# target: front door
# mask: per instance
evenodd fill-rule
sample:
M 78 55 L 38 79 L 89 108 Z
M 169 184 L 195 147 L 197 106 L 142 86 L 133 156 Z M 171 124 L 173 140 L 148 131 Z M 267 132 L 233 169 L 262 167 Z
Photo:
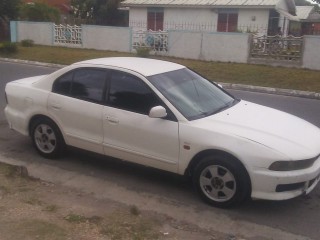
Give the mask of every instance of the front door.
M 120 71 L 111 71 L 110 82 L 107 98 L 107 106 L 104 107 L 103 116 L 104 145 L 105 153 L 112 156 L 141 164 L 154 167 L 173 172 L 177 172 L 177 167 L 179 156 L 179 147 L 178 122 L 172 117 L 167 117 L 166 119 L 152 118 L 148 116 L 150 109 L 155 106 L 164 105 L 148 85 L 139 78 L 131 74 Z

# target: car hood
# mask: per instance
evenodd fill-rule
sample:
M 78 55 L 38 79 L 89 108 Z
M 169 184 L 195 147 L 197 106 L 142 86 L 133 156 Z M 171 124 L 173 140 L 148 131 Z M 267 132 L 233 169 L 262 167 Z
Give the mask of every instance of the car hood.
M 319 128 L 304 120 L 284 112 L 245 101 L 242 101 L 234 106 L 224 111 L 214 115 L 201 119 L 195 121 L 195 124 L 202 128 L 206 128 L 221 134 L 227 134 L 251 141 L 265 146 L 283 154 L 293 160 L 307 159 L 317 156 L 320 152 L 320 130 Z

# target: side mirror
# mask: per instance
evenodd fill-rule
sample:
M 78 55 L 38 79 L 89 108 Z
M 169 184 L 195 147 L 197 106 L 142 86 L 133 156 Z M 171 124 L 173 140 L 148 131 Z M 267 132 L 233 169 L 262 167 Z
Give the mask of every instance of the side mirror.
M 152 118 L 163 118 L 167 116 L 167 113 L 165 108 L 161 106 L 157 106 L 152 108 L 151 109 L 149 113 L 149 117 Z

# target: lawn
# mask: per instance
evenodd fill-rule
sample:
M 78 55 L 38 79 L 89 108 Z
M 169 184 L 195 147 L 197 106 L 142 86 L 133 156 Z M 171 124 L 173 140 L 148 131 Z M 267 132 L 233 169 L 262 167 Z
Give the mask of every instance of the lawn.
M 316 71 L 304 69 L 292 68 L 274 67 L 262 65 L 243 64 L 233 63 L 210 62 L 173 58 L 168 57 L 154 56 L 154 58 L 162 59 L 183 64 L 198 72 L 209 79 L 220 82 L 245 84 L 250 85 L 270 87 L 309 91 L 316 92 L 320 92 L 320 71 Z M 0 57 L 6 57 L 19 59 L 62 64 L 70 64 L 81 60 L 104 57 L 129 56 L 134 56 L 133 54 L 127 53 L 85 49 L 58 47 L 40 46 L 36 46 L 30 47 L 18 47 L 18 52 L 10 55 L 0 54 Z

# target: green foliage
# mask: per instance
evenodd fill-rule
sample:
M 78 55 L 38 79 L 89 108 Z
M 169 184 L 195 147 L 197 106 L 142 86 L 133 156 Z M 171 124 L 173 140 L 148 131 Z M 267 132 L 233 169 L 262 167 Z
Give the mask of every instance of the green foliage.
M 295 1 L 295 5 L 298 6 L 314 6 L 316 11 L 319 11 L 320 9 L 320 5 L 319 7 L 320 1 L 320 0 L 315 0 L 311 1 L 305 0 L 293 0 Z
M 17 44 L 15 43 L 7 42 L 3 42 L 5 43 L 0 43 L 0 53 L 9 54 L 16 53 L 18 51 Z
M 93 16 L 93 12 L 94 0 L 71 0 L 71 6 L 73 6 L 74 11 L 73 13 L 76 18 L 85 19 L 91 19 Z
M 71 0 L 71 4 L 74 10 L 74 15 L 76 18 L 85 20 L 88 22 L 93 23 L 99 25 L 104 25 L 121 26 L 126 24 L 128 18 L 127 11 L 122 11 L 118 10 L 121 0 Z
M 140 46 L 135 48 L 136 52 L 136 54 L 138 57 L 147 58 L 150 56 L 150 51 L 151 51 L 150 47 L 146 46 Z
M 37 3 L 29 4 L 25 4 L 21 6 L 20 12 L 20 16 L 21 20 L 31 21 L 42 22 L 54 22 L 58 23 L 60 20 L 60 13 L 58 9 L 50 6 L 44 3 L 36 2 Z
M 21 41 L 21 46 L 26 47 L 33 47 L 34 45 L 34 41 L 30 39 L 25 39 Z
M 316 3 L 318 3 L 319 5 L 320 1 L 320 0 L 314 0 L 311 2 L 307 0 L 294 0 L 297 7 L 298 6 L 305 6 L 312 5 Z
M 67 221 L 71 223 L 79 223 L 86 222 L 86 218 L 84 216 L 76 214 L 70 213 L 72 214 L 69 214 L 65 217 L 63 218 Z

